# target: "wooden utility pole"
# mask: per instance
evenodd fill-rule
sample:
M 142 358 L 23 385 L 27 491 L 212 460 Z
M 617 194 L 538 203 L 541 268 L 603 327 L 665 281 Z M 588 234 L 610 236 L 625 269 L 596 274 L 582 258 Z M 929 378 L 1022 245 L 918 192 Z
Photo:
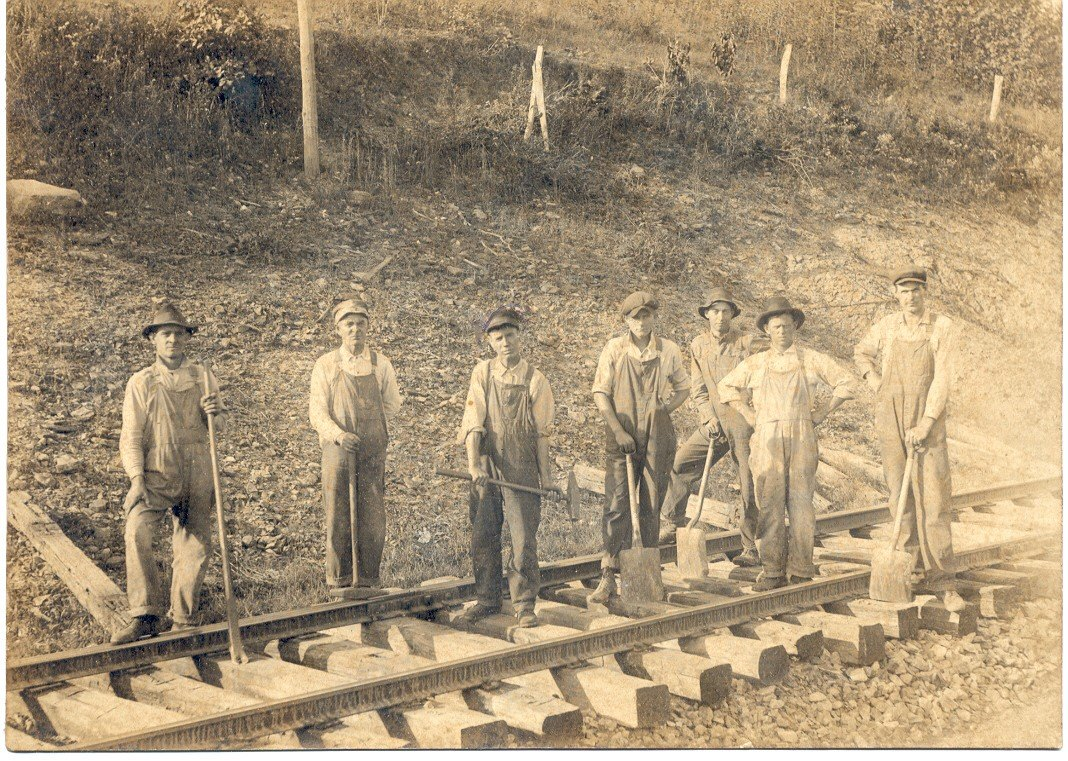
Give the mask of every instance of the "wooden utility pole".
M 538 46 L 535 59 L 532 68 L 532 85 L 525 132 L 523 141 L 528 141 L 533 133 L 535 117 L 540 111 L 540 125 L 543 139 L 544 149 L 549 151 L 549 143 L 543 77 L 543 61 L 544 55 L 542 46 Z
M 317 89 L 315 67 L 313 24 L 313 0 L 297 0 L 302 88 L 302 115 L 304 135 L 304 165 L 306 179 L 316 180 L 320 172 L 317 110 Z
M 994 85 L 991 104 L 988 121 L 993 123 L 996 119 L 1000 104 L 1003 82 L 1003 76 L 999 74 L 994 76 Z
M 779 103 L 785 103 L 787 98 L 787 83 L 789 66 L 792 50 L 792 44 L 787 44 L 783 54 L 780 68 L 779 85 Z

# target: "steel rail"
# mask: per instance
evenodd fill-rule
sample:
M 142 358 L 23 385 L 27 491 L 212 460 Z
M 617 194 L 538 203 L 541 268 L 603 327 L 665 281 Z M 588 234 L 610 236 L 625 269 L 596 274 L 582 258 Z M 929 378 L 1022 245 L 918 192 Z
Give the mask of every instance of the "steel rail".
M 348 684 L 230 712 L 176 722 L 161 727 L 74 746 L 66 750 L 183 750 L 215 748 L 222 742 L 239 742 L 270 734 L 338 719 L 347 715 L 387 707 L 543 669 L 561 667 L 591 658 L 681 637 L 697 635 L 715 629 L 867 593 L 871 570 L 865 569 L 766 592 L 665 613 L 557 639 L 402 672 L 372 680 Z M 1024 555 L 1043 552 L 1061 539 L 1058 532 L 1048 532 L 959 552 L 956 560 L 962 570 L 991 564 Z
M 116 646 L 101 645 L 20 659 L 7 663 L 7 691 L 19 690 L 79 677 L 137 667 L 171 659 L 227 650 L 227 625 L 219 623 Z M 250 617 L 239 622 L 243 641 L 260 642 L 296 636 L 334 627 L 366 622 L 398 615 L 419 614 L 469 600 L 474 594 L 474 580 L 470 578 L 405 591 L 363 601 L 342 601 Z M 952 504 L 954 509 L 1060 490 L 1061 478 L 1057 477 L 995 486 L 953 495 Z M 816 533 L 825 535 L 890 521 L 890 510 L 885 506 L 823 514 L 816 518 Z M 541 565 L 541 582 L 547 586 L 595 577 L 600 573 L 601 554 L 591 554 Z M 707 545 L 710 555 L 742 549 L 739 531 L 724 531 L 707 535 Z M 661 546 L 662 563 L 672 562 L 677 558 L 675 545 Z

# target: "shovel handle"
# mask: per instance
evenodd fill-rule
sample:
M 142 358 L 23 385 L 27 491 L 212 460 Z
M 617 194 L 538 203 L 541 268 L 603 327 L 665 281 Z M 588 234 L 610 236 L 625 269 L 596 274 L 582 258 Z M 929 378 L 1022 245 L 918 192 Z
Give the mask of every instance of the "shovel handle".
M 704 467 L 701 481 L 699 489 L 698 504 L 698 508 L 696 513 L 687 524 L 687 529 L 693 529 L 703 512 L 703 508 L 709 471 L 714 449 L 715 438 L 710 439 L 704 463 Z
M 632 547 L 639 549 L 644 549 L 640 528 L 639 513 L 639 502 L 637 492 L 637 484 L 633 459 L 632 455 L 628 453 L 626 456 L 626 461 L 628 481 L 628 491 L 632 524 Z
M 909 493 L 911 489 L 911 478 L 915 460 L 915 454 L 913 449 L 909 448 L 907 454 L 906 463 L 899 495 L 891 540 L 891 548 L 896 551 L 900 540 L 900 531 L 902 523 L 903 514 Z
M 485 480 L 489 483 L 515 490 L 550 498 L 558 498 L 560 495 L 556 492 L 538 488 L 513 483 L 490 477 Z M 469 473 L 463 471 L 441 468 L 436 468 L 435 474 L 458 479 L 472 481 L 471 477 Z
M 352 452 L 347 452 L 348 480 L 348 488 L 350 519 L 351 554 L 352 568 L 352 587 L 358 586 L 358 540 L 357 517 L 357 455 Z

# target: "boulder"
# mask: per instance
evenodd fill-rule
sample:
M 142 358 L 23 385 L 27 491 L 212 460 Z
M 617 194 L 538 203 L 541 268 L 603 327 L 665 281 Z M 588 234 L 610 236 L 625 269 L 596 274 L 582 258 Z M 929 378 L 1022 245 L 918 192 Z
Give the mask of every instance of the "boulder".
M 80 211 L 86 203 L 78 191 L 48 184 L 35 180 L 20 179 L 7 181 L 7 196 L 8 210 L 12 219 L 43 218 L 53 218 L 64 217 Z

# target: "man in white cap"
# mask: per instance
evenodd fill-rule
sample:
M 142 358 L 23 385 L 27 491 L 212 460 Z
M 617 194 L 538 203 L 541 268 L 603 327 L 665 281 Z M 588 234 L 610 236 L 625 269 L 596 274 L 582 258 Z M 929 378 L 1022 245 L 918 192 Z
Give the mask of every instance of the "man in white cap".
M 388 441 L 387 422 L 395 416 L 403 403 L 393 366 L 388 358 L 368 346 L 369 310 L 361 299 L 348 299 L 333 308 L 335 329 L 342 346 L 318 358 L 312 373 L 309 406 L 310 422 L 317 432 L 322 450 L 322 482 L 326 527 L 326 576 L 331 595 L 339 595 L 341 588 L 353 586 L 374 589 L 381 586 L 380 569 L 386 530 L 386 517 L 384 501 L 385 464 Z M 353 579 L 349 494 L 350 479 L 356 479 L 356 506 L 358 578 Z
M 919 567 L 926 569 L 924 585 L 928 591 L 941 595 L 946 609 L 957 613 L 966 607 L 956 588 L 951 530 L 951 477 L 946 435 L 946 422 L 954 332 L 953 323 L 944 315 L 932 313 L 926 305 L 927 271 L 911 265 L 893 273 L 890 278 L 901 310 L 879 320 L 855 347 L 854 358 L 857 369 L 876 395 L 876 428 L 892 510 L 898 505 L 908 450 L 913 450 L 915 465 L 902 520 L 903 547 L 917 557 Z
M 209 394 L 203 391 L 203 366 L 185 356 L 186 345 L 197 327 L 186 320 L 175 304 L 163 303 L 141 333 L 155 348 L 156 362 L 133 375 L 126 386 L 119 446 L 121 461 L 131 483 L 124 505 L 127 588 L 133 622 L 110 639 L 114 645 L 165 632 L 166 590 L 160 578 L 152 542 L 160 522 L 169 514 L 172 519 L 172 576 L 170 588 L 170 615 L 176 628 L 196 626 L 200 592 L 211 550 L 214 526 L 213 487 L 206 415 L 216 415 L 216 427 L 223 428 L 226 416 L 215 379 L 209 374 Z
M 853 377 L 828 355 L 795 345 L 795 334 L 806 317 L 784 297 L 772 297 L 755 324 L 770 337 L 770 349 L 748 357 L 718 383 L 719 400 L 733 406 L 753 427 L 750 460 L 758 509 L 757 548 L 763 572 L 752 589 L 762 591 L 811 580 L 816 571 L 813 561 L 815 522 L 813 498 L 818 460 L 816 429 L 837 407 L 854 396 Z M 833 394 L 826 405 L 816 410 L 814 390 L 821 383 L 831 388 Z M 784 523 L 789 514 L 789 537 Z
M 643 546 L 657 547 L 659 507 L 666 489 L 676 447 L 676 435 L 670 414 L 689 397 L 690 379 L 677 344 L 653 333 L 659 303 L 649 292 L 639 291 L 629 295 L 619 308 L 628 328 L 627 334 L 610 340 L 601 353 L 593 386 L 594 399 L 606 427 L 605 504 L 602 529 L 604 544 L 601 581 L 589 600 L 602 603 L 617 594 L 616 573 L 619 567 L 619 552 L 632 546 L 633 532 L 630 512 L 626 456 L 632 455 L 638 484 L 639 524 Z

